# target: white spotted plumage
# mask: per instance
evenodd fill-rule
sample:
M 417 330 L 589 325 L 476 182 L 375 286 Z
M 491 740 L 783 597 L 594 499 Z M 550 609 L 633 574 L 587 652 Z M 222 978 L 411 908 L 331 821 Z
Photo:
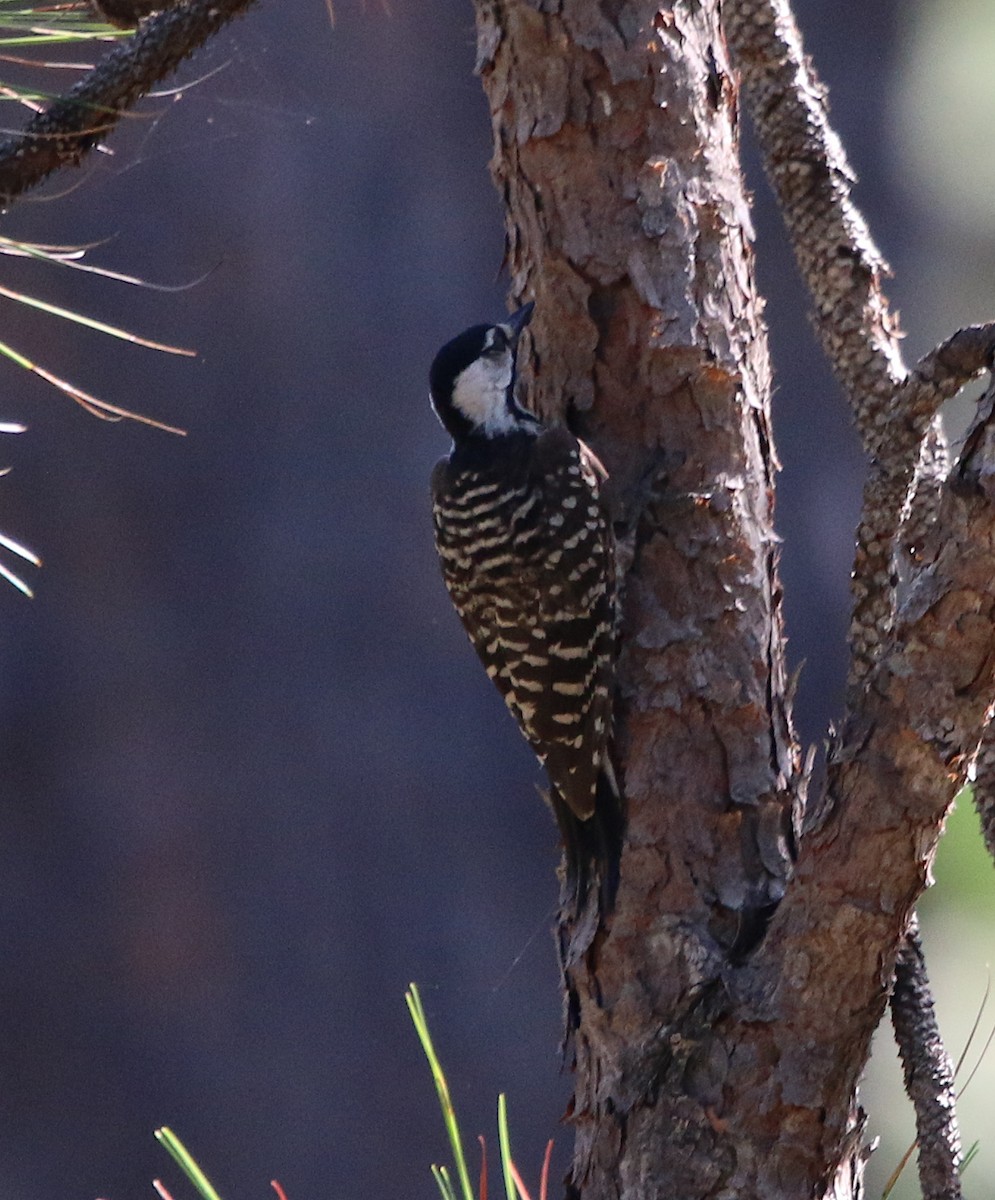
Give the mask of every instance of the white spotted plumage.
M 552 788 L 574 816 L 584 821 L 593 816 L 606 781 L 617 802 L 610 752 L 617 606 L 613 536 L 601 493 L 605 472 L 589 448 L 565 429 L 546 429 L 513 398 L 516 341 L 532 306 L 500 325 L 474 327 L 444 347 L 431 368 L 432 404 L 454 440 L 451 454 L 436 466 L 432 482 L 435 535 L 444 578 L 455 607 L 480 658 L 549 775 Z

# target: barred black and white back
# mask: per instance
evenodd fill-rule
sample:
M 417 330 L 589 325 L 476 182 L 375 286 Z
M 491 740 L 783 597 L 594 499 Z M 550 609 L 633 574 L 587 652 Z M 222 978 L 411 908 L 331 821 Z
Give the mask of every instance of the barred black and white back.
M 567 850 L 568 889 L 580 908 L 595 876 L 603 892 L 614 893 L 621 833 L 620 801 L 611 758 L 612 698 L 616 649 L 615 543 L 600 491 L 606 474 L 590 449 L 565 429 L 547 429 L 514 401 L 515 353 L 518 336 L 531 314 L 531 304 L 501 325 L 473 327 L 441 349 L 431 369 L 431 394 L 434 407 L 453 439 L 453 452 L 436 466 L 432 479 L 434 530 L 444 578 L 456 609 L 481 660 L 549 775 L 551 797 Z

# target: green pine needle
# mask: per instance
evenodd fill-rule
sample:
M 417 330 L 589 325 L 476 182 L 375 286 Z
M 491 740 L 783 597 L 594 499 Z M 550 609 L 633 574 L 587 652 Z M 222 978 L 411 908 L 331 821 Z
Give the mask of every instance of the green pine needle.
M 440 1167 L 436 1164 L 432 1164 L 431 1171 L 442 1196 L 443 1200 L 457 1200 L 457 1199 L 448 1170 L 444 1167 Z
M 203 1200 L 220 1200 L 219 1195 L 189 1152 L 174 1132 L 168 1126 L 155 1130 L 154 1136 L 167 1150 L 197 1190 Z
M 4 297 L 54 316 L 94 330 L 109 336 L 151 349 L 170 354 L 186 357 L 196 357 L 196 351 L 159 342 L 144 338 L 127 330 L 41 300 L 35 297 L 8 288 L 0 284 L 0 297 Z
M 0 0 L 0 48 L 67 43 L 98 43 L 130 36 L 133 31 L 116 29 L 96 20 L 90 6 L 80 1 L 73 6 L 34 5 L 20 0 Z M 0 355 L 38 376 L 74 400 L 94 415 L 110 420 L 132 419 L 176 433 L 183 431 L 94 397 L 71 382 L 61 378 L 7 344 L 0 344 Z M 101 334 L 165 353 L 193 356 L 195 352 L 144 338 L 130 331 L 40 299 L 0 284 L 0 296 L 35 309 L 50 317 L 71 322 Z M 49 247 L 21 242 L 5 237 L 0 239 L 0 253 L 34 258 L 139 285 L 142 281 L 75 261 L 85 252 L 86 247 Z M 13 100 L 34 109 L 59 94 L 34 85 L 34 80 L 27 86 L 0 79 L 0 102 Z M 50 68 L 84 65 L 0 55 L 0 70 L 5 62 L 40 73 Z
M 432 1042 L 417 985 L 412 983 L 405 995 L 407 1006 L 424 1052 L 429 1063 L 436 1089 L 459 1180 L 463 1200 L 474 1200 L 474 1193 L 471 1184 L 457 1119 L 445 1076 Z M 438 1184 L 440 1177 L 451 1184 L 445 1168 L 432 1168 Z M 451 1199 L 439 1183 L 445 1200 Z M 455 1200 L 455 1191 L 451 1200 Z
M 517 1192 L 514 1184 L 508 1124 L 506 1095 L 502 1092 L 498 1098 L 498 1125 L 501 1162 L 507 1200 L 518 1200 Z

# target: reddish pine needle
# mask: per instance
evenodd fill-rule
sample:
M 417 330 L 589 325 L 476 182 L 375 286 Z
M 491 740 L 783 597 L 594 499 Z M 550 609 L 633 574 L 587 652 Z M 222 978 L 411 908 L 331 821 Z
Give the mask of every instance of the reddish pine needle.
M 547 1143 L 542 1167 L 540 1185 L 540 1200 L 548 1200 L 548 1188 L 551 1159 L 554 1143 L 551 1138 Z
M 479 1200 L 488 1200 L 487 1158 L 486 1145 L 486 1140 L 483 1135 L 478 1135 L 478 1139 L 481 1149 L 481 1162 L 479 1192 Z
M 270 1185 L 275 1192 L 279 1200 L 287 1200 L 286 1194 L 280 1183 L 275 1180 L 271 1180 Z
M 531 1200 L 531 1199 L 518 1170 L 514 1162 L 510 1160 L 509 1165 L 510 1172 L 521 1200 Z

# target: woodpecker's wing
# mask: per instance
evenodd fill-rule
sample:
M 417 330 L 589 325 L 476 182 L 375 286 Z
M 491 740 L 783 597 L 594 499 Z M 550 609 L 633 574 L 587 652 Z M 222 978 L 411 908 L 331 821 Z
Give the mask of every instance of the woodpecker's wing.
M 541 616 L 531 632 L 541 631 L 540 641 L 545 652 L 544 688 L 528 728 L 530 740 L 541 751 L 551 782 L 577 817 L 589 818 L 595 810 L 599 775 L 610 768 L 607 757 L 610 736 L 616 629 L 616 592 L 614 539 L 599 490 L 607 474 L 590 449 L 563 428 L 542 433 L 536 444 L 534 470 L 545 499 L 544 516 L 552 532 L 542 561 L 536 594 Z
M 520 721 L 513 699 L 508 657 L 495 615 L 497 604 L 504 600 L 510 580 L 502 579 L 515 564 L 502 550 L 507 539 L 507 517 L 503 514 L 504 489 L 475 474 L 454 472 L 449 459 L 442 459 L 435 466 L 431 479 L 435 537 L 444 581 L 455 609 L 488 675 L 494 682 L 515 716 Z M 490 544 L 496 536 L 497 546 Z
M 565 429 L 547 431 L 531 442 L 526 458 L 493 471 L 457 471 L 448 459 L 438 463 L 432 478 L 436 538 L 444 577 L 455 607 L 478 654 L 567 806 L 582 820 L 594 814 L 598 779 L 606 760 L 610 724 L 615 625 L 614 548 L 609 524 L 598 495 L 604 472 L 594 455 Z

